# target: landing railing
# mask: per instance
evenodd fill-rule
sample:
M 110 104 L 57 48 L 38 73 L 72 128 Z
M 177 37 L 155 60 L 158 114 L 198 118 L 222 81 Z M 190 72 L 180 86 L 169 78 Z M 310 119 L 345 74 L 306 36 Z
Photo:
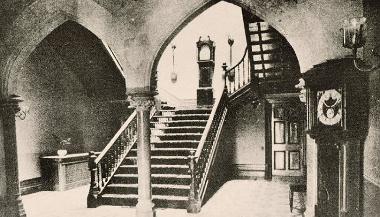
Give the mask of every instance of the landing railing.
M 246 47 L 244 54 L 240 61 L 234 66 L 228 69 L 227 70 L 227 66 L 224 62 L 223 66 L 222 66 L 225 72 L 226 77 L 225 82 L 225 88 L 226 88 L 229 95 L 230 95 L 247 85 L 252 81 L 252 77 L 250 61 L 249 57 L 248 52 L 249 47 Z
M 97 157 L 94 152 L 89 152 L 89 166 L 91 177 L 90 188 L 87 200 L 87 207 L 92 208 L 97 206 L 97 199 L 113 176 L 117 169 L 121 164 L 135 143 L 137 139 L 137 124 L 136 111 L 134 111 L 110 141 L 101 153 Z
M 189 158 L 189 166 L 191 178 L 188 212 L 195 213 L 199 212 L 201 207 L 204 196 L 206 190 L 211 168 L 216 155 L 216 151 L 218 147 L 219 143 L 219 138 L 222 128 L 227 112 L 227 102 L 228 98 L 226 89 L 220 96 L 215 103 L 212 110 L 207 123 L 203 134 L 196 152 L 192 152 Z

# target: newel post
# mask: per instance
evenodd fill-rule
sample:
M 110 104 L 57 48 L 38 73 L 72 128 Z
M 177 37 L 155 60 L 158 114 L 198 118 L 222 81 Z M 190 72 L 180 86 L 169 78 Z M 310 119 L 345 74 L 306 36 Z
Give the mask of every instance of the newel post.
M 195 152 L 196 151 L 191 151 L 189 157 L 188 156 L 189 162 L 189 170 L 191 178 L 190 189 L 188 203 L 187 212 L 190 213 L 199 213 L 201 209 L 201 203 L 197 189 L 196 182 L 196 175 L 195 171 L 196 157 L 194 156 Z
M 223 75 L 224 81 L 224 90 L 227 90 L 227 75 L 228 77 L 227 70 L 227 64 L 224 62 L 222 66 L 222 68 L 224 72 L 224 77 Z
M 99 190 L 95 178 L 97 169 L 95 161 L 97 157 L 93 151 L 90 151 L 89 154 L 89 160 L 88 165 L 90 172 L 91 177 L 90 182 L 90 186 L 88 195 L 87 200 L 87 208 L 95 208 L 98 206 L 97 199 Z

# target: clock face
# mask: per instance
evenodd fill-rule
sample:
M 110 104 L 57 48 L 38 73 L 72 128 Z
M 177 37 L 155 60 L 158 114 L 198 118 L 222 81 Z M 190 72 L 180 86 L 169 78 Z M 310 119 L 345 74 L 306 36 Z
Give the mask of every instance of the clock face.
M 211 58 L 211 52 L 209 46 L 205 45 L 203 45 L 200 50 L 199 55 L 199 60 L 210 60 Z
M 342 117 L 342 95 L 337 90 L 333 89 L 329 90 L 323 91 L 318 92 L 319 102 L 318 100 L 317 115 L 318 119 L 321 123 L 325 125 L 332 126 L 337 124 L 341 121 Z

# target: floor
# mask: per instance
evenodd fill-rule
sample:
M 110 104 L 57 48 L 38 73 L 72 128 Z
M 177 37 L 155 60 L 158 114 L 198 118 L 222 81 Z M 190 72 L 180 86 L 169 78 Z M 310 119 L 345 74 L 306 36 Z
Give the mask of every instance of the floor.
M 202 208 L 202 211 L 198 214 L 188 214 L 186 210 L 172 209 L 156 209 L 156 217 L 166 216 L 187 217 L 185 216 L 198 217 L 204 216 L 211 217 L 215 216 L 258 217 L 290 217 L 303 216 L 299 214 L 294 214 L 302 207 L 304 195 L 300 195 L 296 194 L 294 204 L 295 208 L 292 215 L 289 210 L 288 185 L 284 183 L 274 181 L 270 182 L 262 180 L 235 180 L 227 182 Z M 91 209 L 86 208 L 86 198 L 88 190 L 88 186 L 86 186 L 63 192 L 49 192 L 45 191 L 23 196 L 22 198 L 27 215 L 27 217 L 116 217 L 135 216 L 135 208 L 126 207 L 102 206 Z

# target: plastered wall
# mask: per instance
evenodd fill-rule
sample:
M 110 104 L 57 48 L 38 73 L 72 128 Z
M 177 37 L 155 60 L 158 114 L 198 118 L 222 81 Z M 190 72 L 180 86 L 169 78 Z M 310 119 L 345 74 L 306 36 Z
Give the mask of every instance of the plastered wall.
M 71 138 L 73 144 L 63 147 L 70 153 L 87 152 L 90 150 L 100 151 L 107 143 L 112 136 L 115 123 L 111 111 L 112 105 L 96 98 L 87 96 L 86 88 L 79 80 L 77 74 L 72 71 L 69 66 L 65 65 L 64 59 L 52 49 L 46 41 L 43 41 L 31 55 L 12 82 L 17 94 L 23 97 L 25 101 L 20 104 L 21 107 L 25 106 L 29 106 L 29 112 L 24 120 L 16 119 L 16 130 L 18 151 L 19 169 L 20 181 L 40 177 L 40 172 L 39 157 L 43 155 L 54 154 L 60 148 L 58 144 L 60 140 L 55 139 L 54 134 L 62 139 Z

